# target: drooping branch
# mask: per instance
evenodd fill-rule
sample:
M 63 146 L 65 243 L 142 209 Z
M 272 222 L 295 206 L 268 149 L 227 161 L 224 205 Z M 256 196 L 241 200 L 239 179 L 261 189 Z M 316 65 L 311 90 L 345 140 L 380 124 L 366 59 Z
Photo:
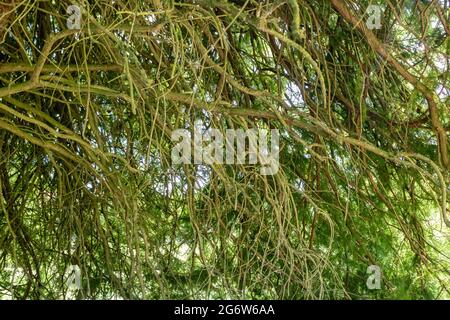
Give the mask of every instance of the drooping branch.
M 436 133 L 439 149 L 440 158 L 443 166 L 446 170 L 450 170 L 449 156 L 448 151 L 448 141 L 446 132 L 442 124 L 439 119 L 439 111 L 437 103 L 438 99 L 431 89 L 421 82 L 393 57 L 381 41 L 374 35 L 372 31 L 367 28 L 363 21 L 355 16 L 346 6 L 345 1 L 339 0 L 332 0 L 332 3 L 335 9 L 340 13 L 342 17 L 354 27 L 361 31 L 362 34 L 366 37 L 368 44 L 396 70 L 402 77 L 416 88 L 425 98 L 427 102 L 432 125 Z

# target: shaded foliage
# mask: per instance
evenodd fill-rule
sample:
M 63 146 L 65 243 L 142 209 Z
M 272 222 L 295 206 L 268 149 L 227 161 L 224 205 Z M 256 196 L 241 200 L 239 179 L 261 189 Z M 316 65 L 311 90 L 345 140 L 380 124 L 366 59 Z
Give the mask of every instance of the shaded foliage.
M 31 299 L 69 297 L 65 271 L 70 264 L 81 267 L 82 289 L 75 292 L 77 298 L 279 298 L 302 299 L 339 298 L 440 298 L 449 296 L 448 231 L 442 221 L 448 222 L 449 48 L 449 1 L 385 1 L 381 29 L 370 30 L 365 27 L 365 11 L 371 1 L 227 1 L 223 0 L 161 1 L 82 1 L 82 30 L 66 29 L 68 1 L 14 1 L 0 5 L 0 280 L 0 295 Z M 281 132 L 280 171 L 274 176 L 261 176 L 258 165 L 173 165 L 171 131 L 182 128 L 193 130 L 195 122 L 218 129 L 276 128 Z M 379 265 L 383 271 L 382 290 L 371 291 L 366 288 L 367 266 Z

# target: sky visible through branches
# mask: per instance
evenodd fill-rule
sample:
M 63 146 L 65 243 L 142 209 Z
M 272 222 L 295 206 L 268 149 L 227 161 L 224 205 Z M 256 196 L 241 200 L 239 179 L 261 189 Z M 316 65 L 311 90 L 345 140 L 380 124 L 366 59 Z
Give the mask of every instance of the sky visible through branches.
M 0 299 L 450 299 L 450 175 L 449 147 L 450 115 L 450 2 L 445 0 L 324 0 L 156 0 L 40 1 L 1 0 L 0 5 Z

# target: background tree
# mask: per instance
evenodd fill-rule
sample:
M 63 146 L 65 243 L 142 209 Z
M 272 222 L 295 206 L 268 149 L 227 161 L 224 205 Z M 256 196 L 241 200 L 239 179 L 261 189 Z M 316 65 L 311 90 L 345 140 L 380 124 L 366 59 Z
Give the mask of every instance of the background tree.
M 371 30 L 365 25 L 369 1 L 228 1 L 224 0 L 160 1 L 80 1 L 82 29 L 67 29 L 69 1 L 15 1 L 2 1 L 0 13 L 0 295 L 31 299 L 68 297 L 65 271 L 70 264 L 80 266 L 83 287 L 75 293 L 78 298 L 287 298 L 291 299 L 354 298 L 449 298 L 448 188 L 449 184 L 449 1 L 383 1 L 382 28 Z M 178 129 L 192 129 L 199 119 L 205 128 L 231 129 L 276 128 L 281 132 L 280 171 L 274 176 L 260 175 L 259 165 L 173 165 L 171 159 L 171 131 Z M 366 285 L 368 265 L 379 265 L 383 271 L 382 290 L 369 291 Z

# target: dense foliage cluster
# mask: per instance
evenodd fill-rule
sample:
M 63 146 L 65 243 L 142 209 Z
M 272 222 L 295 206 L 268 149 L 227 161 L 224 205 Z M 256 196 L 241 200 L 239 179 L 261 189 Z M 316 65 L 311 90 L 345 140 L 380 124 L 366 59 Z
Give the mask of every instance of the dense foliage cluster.
M 449 203 L 450 57 L 449 2 L 444 0 L 357 1 L 343 0 L 186 0 L 95 0 L 65 1 L 1 0 L 0 15 L 0 297 L 39 299 L 82 298 L 279 298 L 284 299 L 449 298 Z M 280 169 L 276 175 L 261 175 L 259 165 L 174 165 L 171 160 L 171 133 L 178 128 L 191 130 L 200 120 L 204 128 L 231 129 L 278 129 L 280 133 Z M 379 30 L 366 27 L 366 9 L 376 3 L 383 9 Z M 366 283 L 370 264 L 382 269 L 382 289 L 368 290 Z M 78 265 L 81 273 L 81 289 L 68 289 L 66 269 Z M 68 7 L 75 3 L 81 10 L 81 29 L 68 29 Z

